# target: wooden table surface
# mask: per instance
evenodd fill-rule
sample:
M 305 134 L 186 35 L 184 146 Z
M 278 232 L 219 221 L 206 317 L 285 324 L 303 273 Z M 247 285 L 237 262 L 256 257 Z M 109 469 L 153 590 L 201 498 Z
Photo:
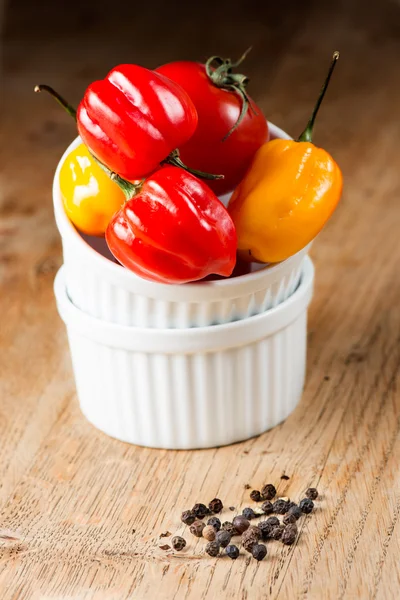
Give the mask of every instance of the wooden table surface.
M 89 10 L 85 3 L 70 10 L 67 5 L 13 0 L 6 15 L 2 117 L 0 237 L 0 597 L 4 600 L 124 600 L 241 598 L 255 600 L 267 598 L 295 599 L 400 598 L 400 509 L 399 436 L 400 418 L 399 375 L 400 353 L 400 177 L 400 82 L 398 60 L 400 49 L 400 4 L 391 2 L 338 1 L 334 5 L 306 0 L 290 10 L 247 5 L 235 10 L 229 3 L 195 9 L 168 3 L 138 8 L 98 3 Z M 136 61 L 151 66 L 180 57 L 200 59 L 217 52 L 236 55 L 253 42 L 254 50 L 247 62 L 251 91 L 270 119 L 294 135 L 302 130 L 334 49 L 341 50 L 341 58 L 317 125 L 316 142 L 329 150 L 343 168 L 346 188 L 341 206 L 312 249 L 316 270 L 315 296 L 310 309 L 307 382 L 301 404 L 285 423 L 256 439 L 225 448 L 191 452 L 159 451 L 130 446 L 106 437 L 87 423 L 78 408 L 64 326 L 57 314 L 51 286 L 62 259 L 60 240 L 52 217 L 51 177 L 60 155 L 74 135 L 73 123 L 46 97 L 33 96 L 33 84 L 47 81 L 76 103 L 88 83 L 119 62 Z M 259 564 L 244 554 L 236 561 L 207 557 L 178 519 L 182 510 L 217 496 L 237 509 L 249 505 L 247 483 L 255 487 L 274 481 L 280 494 L 299 500 L 307 486 L 316 486 L 321 494 L 315 513 L 301 520 L 301 532 L 294 547 L 270 543 L 268 558 Z M 180 555 L 158 548 L 169 540 L 158 537 L 166 531 L 187 536 L 187 550 Z

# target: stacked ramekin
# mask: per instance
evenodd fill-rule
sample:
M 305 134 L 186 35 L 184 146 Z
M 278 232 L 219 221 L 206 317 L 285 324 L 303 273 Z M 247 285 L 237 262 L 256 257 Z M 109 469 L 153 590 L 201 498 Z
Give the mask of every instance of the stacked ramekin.
M 66 156 L 81 141 L 77 138 L 66 151 L 55 174 L 53 193 L 56 222 L 62 238 L 64 263 L 56 278 L 55 291 L 59 311 L 67 329 L 78 395 L 82 411 L 91 423 L 106 433 L 123 441 L 151 447 L 183 449 L 221 446 L 260 434 L 283 420 L 293 411 L 301 396 L 305 374 L 307 309 L 313 290 L 313 266 L 307 255 L 308 247 L 284 262 L 232 278 L 181 285 L 159 284 L 142 279 L 115 262 L 102 239 L 83 237 L 70 222 L 64 210 L 59 187 L 59 169 Z M 283 131 L 270 124 L 272 137 L 288 137 Z

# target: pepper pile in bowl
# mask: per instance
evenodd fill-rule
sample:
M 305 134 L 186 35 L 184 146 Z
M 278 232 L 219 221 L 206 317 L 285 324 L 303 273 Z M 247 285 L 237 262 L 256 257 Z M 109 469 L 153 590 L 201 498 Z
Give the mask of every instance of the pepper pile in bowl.
M 69 154 L 60 170 L 60 185 L 65 211 L 76 228 L 88 235 L 105 236 L 110 251 L 121 264 L 143 278 L 164 283 L 183 283 L 200 280 L 210 275 L 231 276 L 238 256 L 249 262 L 274 263 L 283 261 L 307 246 L 324 226 L 339 202 L 342 189 L 342 173 L 330 154 L 311 143 L 314 122 L 339 55 L 334 53 L 330 68 L 307 127 L 297 141 L 277 139 L 270 141 L 266 118 L 247 92 L 247 77 L 234 72 L 243 58 L 235 63 L 214 56 L 203 65 L 192 62 L 177 62 L 165 65 L 153 71 L 137 65 L 127 64 L 113 68 L 104 80 L 93 82 L 86 91 L 77 111 L 48 85 L 36 86 L 35 91 L 49 91 L 76 121 L 82 143 Z M 216 194 L 234 192 L 226 209 Z

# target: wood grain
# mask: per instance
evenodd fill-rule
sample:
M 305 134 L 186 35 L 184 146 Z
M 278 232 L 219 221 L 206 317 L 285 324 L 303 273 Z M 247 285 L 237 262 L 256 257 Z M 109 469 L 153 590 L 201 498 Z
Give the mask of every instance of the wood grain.
M 121 600 L 128 599 L 205 600 L 217 598 L 264 599 L 392 599 L 400 597 L 400 475 L 399 471 L 400 255 L 399 104 L 400 4 L 338 0 L 333 7 L 309 0 L 284 11 L 281 7 L 230 10 L 227 1 L 214 6 L 211 20 L 205 3 L 203 11 L 176 4 L 172 17 L 166 5 L 142 7 L 138 23 L 135 7 L 118 6 L 110 13 L 103 2 L 69 11 L 64 5 L 13 0 L 6 15 L 5 60 L 0 178 L 0 587 L 2 600 Z M 310 310 L 307 383 L 301 405 L 285 423 L 256 439 L 225 448 L 192 452 L 159 451 L 129 446 L 106 437 L 90 426 L 81 415 L 76 399 L 64 327 L 57 315 L 51 285 L 61 259 L 61 248 L 51 209 L 51 179 L 57 160 L 74 133 L 72 123 L 46 98 L 37 98 L 31 93 L 34 83 L 50 82 L 76 103 L 86 84 L 120 61 L 135 60 L 151 66 L 179 57 L 200 58 L 219 52 L 236 55 L 253 42 L 255 48 L 247 63 L 253 94 L 271 120 L 294 134 L 302 130 L 333 50 L 340 49 L 342 57 L 317 125 L 316 142 L 330 150 L 343 168 L 346 192 L 338 212 L 315 244 L 312 252 L 317 270 L 315 297 Z M 268 481 L 278 484 L 278 493 L 298 500 L 311 484 L 322 492 L 315 513 L 303 519 L 298 542 L 288 548 L 277 542 L 268 545 L 269 556 L 260 564 L 243 554 L 237 561 L 207 558 L 202 541 L 196 542 L 179 521 L 180 512 L 197 502 L 220 496 L 227 507 L 222 518 L 230 519 L 249 502 L 245 483 L 257 487 Z M 188 548 L 180 554 L 158 548 L 170 539 L 158 537 L 165 531 L 186 536 Z

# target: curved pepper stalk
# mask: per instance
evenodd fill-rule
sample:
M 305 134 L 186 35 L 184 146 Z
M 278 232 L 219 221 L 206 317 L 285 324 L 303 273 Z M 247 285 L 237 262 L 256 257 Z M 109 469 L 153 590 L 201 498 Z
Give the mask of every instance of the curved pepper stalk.
M 246 114 L 249 108 L 257 115 L 257 111 L 255 110 L 249 97 L 246 91 L 247 84 L 249 83 L 249 78 L 242 74 L 237 74 L 231 71 L 242 63 L 252 48 L 250 46 L 236 62 L 232 62 L 231 59 L 224 59 L 218 56 L 213 56 L 208 59 L 205 64 L 206 73 L 208 77 L 214 85 L 222 89 L 236 93 L 241 98 L 241 110 L 238 118 L 236 122 L 224 137 L 222 141 L 225 141 L 239 126 Z
M 314 127 L 316 117 L 323 100 L 329 84 L 332 75 L 335 67 L 340 55 L 338 51 L 335 51 L 333 55 L 331 64 L 326 78 L 322 87 L 317 101 L 310 118 L 305 129 L 299 137 L 297 141 L 302 142 L 312 142 L 313 129 Z

